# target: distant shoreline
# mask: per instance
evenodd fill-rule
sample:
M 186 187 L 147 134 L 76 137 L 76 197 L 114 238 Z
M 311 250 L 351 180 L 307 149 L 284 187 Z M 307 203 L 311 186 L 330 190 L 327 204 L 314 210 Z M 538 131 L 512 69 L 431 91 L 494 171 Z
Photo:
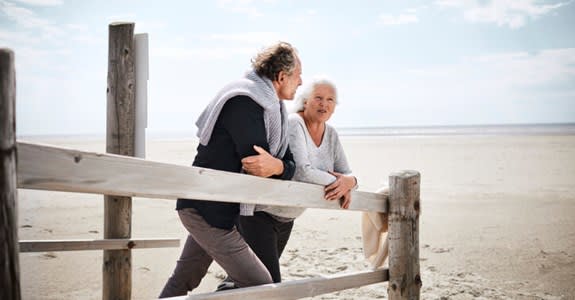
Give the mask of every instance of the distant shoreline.
M 448 135 L 575 135 L 575 123 L 559 123 L 557 124 L 521 124 L 465 125 L 448 125 L 426 126 L 408 126 L 386 127 L 356 127 L 338 128 L 338 133 L 343 136 L 428 136 L 437 135 L 441 136 Z
M 500 124 L 478 125 L 444 125 L 422 126 L 366 127 L 336 127 L 339 135 L 344 136 L 368 137 L 377 136 L 393 136 L 397 137 L 408 136 L 439 136 L 462 135 L 575 135 L 575 123 L 562 123 L 552 124 Z M 38 140 L 61 139 L 70 140 L 74 139 L 91 140 L 105 140 L 105 133 L 89 133 L 87 134 L 67 134 L 25 135 L 18 135 L 17 139 L 28 140 Z M 149 131 L 147 133 L 147 138 L 154 140 L 196 140 L 195 132 L 187 131 Z

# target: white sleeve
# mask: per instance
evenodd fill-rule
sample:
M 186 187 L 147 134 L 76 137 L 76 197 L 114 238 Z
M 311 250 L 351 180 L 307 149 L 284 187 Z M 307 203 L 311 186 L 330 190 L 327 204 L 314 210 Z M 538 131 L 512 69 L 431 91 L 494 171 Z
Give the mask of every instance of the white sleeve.
M 353 172 L 352 171 L 349 166 L 346 156 L 336 131 L 334 129 L 333 132 L 333 136 L 334 134 L 333 142 L 331 146 L 334 150 L 334 170 L 339 173 L 346 174 L 344 175 L 349 175 Z
M 333 128 L 333 132 L 334 138 L 332 139 L 333 143 L 331 146 L 334 150 L 334 171 L 350 176 L 354 176 L 356 179 L 356 184 L 353 189 L 357 189 L 359 184 L 357 177 L 352 172 L 351 168 L 350 168 L 344 151 L 338 136 L 337 132 Z

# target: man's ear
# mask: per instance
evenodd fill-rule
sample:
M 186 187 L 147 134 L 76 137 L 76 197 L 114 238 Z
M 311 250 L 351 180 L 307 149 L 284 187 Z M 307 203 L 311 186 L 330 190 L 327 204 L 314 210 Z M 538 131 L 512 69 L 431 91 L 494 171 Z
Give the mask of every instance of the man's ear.
M 285 80 L 286 74 L 284 71 L 280 71 L 277 76 L 277 79 L 278 83 L 282 83 Z

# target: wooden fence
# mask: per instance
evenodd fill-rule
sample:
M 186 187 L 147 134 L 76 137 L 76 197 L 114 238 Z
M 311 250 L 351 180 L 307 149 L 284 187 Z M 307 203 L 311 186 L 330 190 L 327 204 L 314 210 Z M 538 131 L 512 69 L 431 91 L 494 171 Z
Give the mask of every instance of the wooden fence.
M 11 50 L 0 49 L 0 164 L 0 207 L 2 250 L 0 261 L 1 284 L 0 299 L 20 299 L 18 252 L 52 251 L 103 250 L 103 299 L 131 299 L 131 248 L 179 247 L 179 239 L 131 239 L 131 197 L 170 199 L 187 198 L 215 201 L 330 209 L 341 209 L 336 203 L 323 200 L 323 187 L 299 182 L 275 180 L 202 168 L 182 166 L 151 161 L 132 157 L 134 136 L 133 73 L 134 69 L 132 56 L 133 23 L 110 24 L 110 51 L 108 85 L 107 154 L 15 141 L 15 91 L 14 56 Z M 402 171 L 389 175 L 389 194 L 382 194 L 354 191 L 350 210 L 388 213 L 389 269 L 382 269 L 286 282 L 219 292 L 179 297 L 173 299 L 235 299 L 240 298 L 293 299 L 318 295 L 380 282 L 388 281 L 388 299 L 419 299 L 421 283 L 419 263 L 419 206 L 420 177 L 417 171 Z M 84 193 L 105 194 L 104 240 L 17 241 L 17 188 Z

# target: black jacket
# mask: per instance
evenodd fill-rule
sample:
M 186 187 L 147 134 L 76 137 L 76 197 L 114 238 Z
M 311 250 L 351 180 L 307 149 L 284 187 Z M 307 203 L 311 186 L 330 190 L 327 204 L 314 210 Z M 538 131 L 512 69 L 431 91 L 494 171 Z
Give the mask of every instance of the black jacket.
M 257 145 L 269 152 L 269 147 L 263 115 L 264 109 L 247 96 L 237 96 L 228 100 L 222 109 L 217 120 L 208 145 L 198 145 L 197 152 L 193 165 L 194 166 L 239 173 L 242 169 L 241 158 L 257 154 L 252 145 Z M 206 221 L 210 225 L 218 228 L 231 229 L 234 225 L 239 212 L 239 203 L 231 203 L 184 199 L 178 199 L 176 209 L 180 210 L 184 208 L 195 208 Z M 271 177 L 286 180 L 292 179 L 295 171 L 295 165 L 292 154 L 288 148 L 282 160 L 284 165 L 284 172 L 279 176 Z

